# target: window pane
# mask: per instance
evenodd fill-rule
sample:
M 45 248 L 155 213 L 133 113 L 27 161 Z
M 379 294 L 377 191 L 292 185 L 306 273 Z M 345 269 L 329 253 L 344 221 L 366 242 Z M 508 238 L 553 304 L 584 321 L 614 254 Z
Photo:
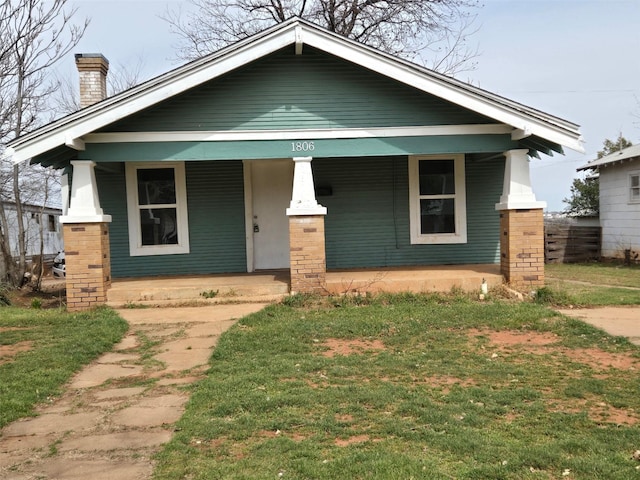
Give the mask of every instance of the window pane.
M 166 204 L 176 204 L 174 168 L 157 168 L 147 169 L 143 168 L 137 170 L 138 192 L 139 205 Z
M 631 178 L 631 187 L 640 187 L 640 176 L 638 175 L 632 175 Z
M 142 246 L 155 245 L 178 244 L 177 220 L 177 213 L 175 208 L 163 208 L 161 209 L 144 209 L 140 210 L 140 216 L 142 239 Z
M 432 195 L 455 194 L 454 160 L 421 160 L 419 163 L 419 184 L 420 195 Z
M 421 219 L 421 234 L 430 234 L 455 233 L 455 206 L 454 199 L 420 199 Z

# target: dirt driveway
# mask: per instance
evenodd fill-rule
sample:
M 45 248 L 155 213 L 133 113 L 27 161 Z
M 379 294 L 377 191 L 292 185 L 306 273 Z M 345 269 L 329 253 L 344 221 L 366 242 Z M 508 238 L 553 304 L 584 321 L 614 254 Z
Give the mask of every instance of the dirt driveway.
M 124 309 L 118 313 L 130 323 L 130 329 L 121 343 L 77 374 L 67 386 L 63 395 L 38 408 L 38 416 L 13 422 L 0 431 L 0 477 L 4 480 L 30 480 L 34 479 L 79 480 L 137 480 L 150 478 L 153 470 L 152 456 L 171 438 L 175 423 L 182 415 L 190 393 L 184 388 L 202 377 L 207 368 L 208 360 L 219 336 L 239 318 L 264 308 L 265 304 L 253 303 L 184 308 Z
M 583 309 L 558 309 L 559 313 L 579 319 L 605 331 L 611 335 L 628 337 L 631 342 L 640 346 L 640 307 L 635 306 L 629 307 L 607 307 Z

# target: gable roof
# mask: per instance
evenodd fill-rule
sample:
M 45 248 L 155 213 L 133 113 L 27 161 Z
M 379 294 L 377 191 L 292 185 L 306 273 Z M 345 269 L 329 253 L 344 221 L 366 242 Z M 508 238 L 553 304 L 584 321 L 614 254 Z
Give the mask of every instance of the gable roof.
M 139 85 L 53 122 L 11 141 L 9 145 L 14 162 L 18 163 L 52 150 L 64 156 L 65 146 L 77 150 L 84 149 L 82 137 L 103 127 L 227 73 L 283 48 L 293 45 L 297 54 L 301 54 L 306 44 L 417 89 L 496 120 L 513 128 L 512 137 L 515 141 L 535 136 L 543 141 L 536 149 L 551 155 L 552 150 L 562 153 L 562 146 L 584 153 L 579 126 L 573 123 L 545 113 L 390 55 L 328 31 L 300 18 L 295 17 L 253 36 L 177 68 Z
M 591 169 L 595 170 L 602 166 L 607 166 L 618 163 L 621 163 L 627 160 L 632 160 L 640 157 L 640 143 L 612 153 L 599 159 L 594 160 L 578 168 L 577 171 L 581 171 Z

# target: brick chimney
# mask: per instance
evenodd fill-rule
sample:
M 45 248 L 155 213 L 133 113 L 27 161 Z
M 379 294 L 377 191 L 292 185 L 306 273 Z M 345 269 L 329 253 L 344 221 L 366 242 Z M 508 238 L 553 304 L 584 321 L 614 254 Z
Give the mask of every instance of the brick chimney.
M 80 88 L 80 104 L 81 108 L 87 107 L 100 101 L 106 98 L 107 94 L 106 79 L 109 66 L 108 60 L 101 54 L 75 54 L 75 60 L 77 68 L 79 72 Z

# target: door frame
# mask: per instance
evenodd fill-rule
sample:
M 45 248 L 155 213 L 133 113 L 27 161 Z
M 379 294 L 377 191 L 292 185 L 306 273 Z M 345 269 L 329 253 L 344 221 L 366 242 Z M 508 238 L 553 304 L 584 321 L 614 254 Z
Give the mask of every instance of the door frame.
M 292 161 L 292 158 L 278 158 L 280 159 L 250 160 L 243 160 L 244 195 L 245 213 L 245 239 L 246 249 L 247 271 L 249 273 L 255 272 L 254 236 L 253 227 L 254 222 L 253 201 L 252 164 L 258 162 L 281 161 Z M 283 210 L 283 215 L 287 214 Z

